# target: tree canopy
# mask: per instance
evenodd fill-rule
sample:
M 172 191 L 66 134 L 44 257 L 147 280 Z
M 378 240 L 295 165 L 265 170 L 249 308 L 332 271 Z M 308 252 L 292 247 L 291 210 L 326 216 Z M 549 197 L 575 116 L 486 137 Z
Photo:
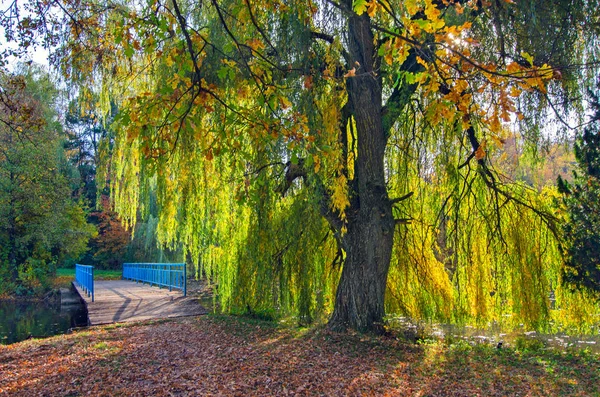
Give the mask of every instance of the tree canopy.
M 98 94 L 105 113 L 115 104 L 119 110 L 112 125 L 116 135 L 110 164 L 111 190 L 115 208 L 130 224 L 158 213 L 157 238 L 167 248 L 182 245 L 186 255 L 217 283 L 220 302 L 225 310 L 295 313 L 304 322 L 332 312 L 329 322 L 333 329 L 379 330 L 386 312 L 449 320 L 499 321 L 507 317 L 539 326 L 548 321 L 551 291 L 561 307 L 592 311 L 578 296 L 562 294 L 556 220 L 550 207 L 554 193 L 550 188 L 539 191 L 502 173 L 504 144 L 511 139 L 532 153 L 542 138 L 541 127 L 553 120 L 565 124 L 581 106 L 577 100 L 597 70 L 597 4 L 593 1 L 497 1 L 427 0 L 221 1 L 59 1 L 46 15 L 45 24 L 57 21 L 63 40 L 55 57 L 82 97 Z M 35 26 L 41 19 L 21 19 Z

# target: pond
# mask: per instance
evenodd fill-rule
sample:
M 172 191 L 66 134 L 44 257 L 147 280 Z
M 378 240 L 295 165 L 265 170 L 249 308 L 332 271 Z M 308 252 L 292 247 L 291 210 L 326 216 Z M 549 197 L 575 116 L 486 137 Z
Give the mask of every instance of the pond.
M 9 344 L 18 342 L 27 339 L 31 337 L 38 338 L 67 333 L 72 328 L 83 326 L 87 326 L 87 313 L 84 305 L 78 305 L 60 306 L 60 304 L 53 306 L 40 301 L 4 301 L 0 300 L 0 344 Z
M 394 317 L 388 319 L 392 328 L 398 331 L 408 339 L 428 338 L 456 342 L 466 342 L 472 345 L 482 343 L 502 347 L 532 348 L 537 349 L 553 348 L 561 350 L 570 349 L 584 349 L 596 354 L 600 354 L 600 323 L 595 327 L 592 335 L 568 335 L 564 333 L 545 334 L 523 328 L 517 329 L 504 329 L 496 324 L 484 329 L 480 329 L 466 325 L 415 323 L 404 317 Z

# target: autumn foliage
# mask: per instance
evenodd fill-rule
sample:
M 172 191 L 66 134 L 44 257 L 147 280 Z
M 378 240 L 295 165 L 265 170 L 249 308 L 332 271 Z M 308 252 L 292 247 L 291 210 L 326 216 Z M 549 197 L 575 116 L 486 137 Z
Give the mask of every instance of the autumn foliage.
M 503 173 L 505 143 L 514 144 L 515 164 L 544 145 L 543 128 L 553 122 L 566 125 L 596 67 L 595 1 L 571 0 L 530 2 L 457 0 L 232 1 L 152 1 L 118 5 L 101 0 L 84 2 L 67 0 L 48 10 L 50 17 L 19 24 L 4 23 L 18 42 L 18 30 L 52 25 L 44 32 L 65 37 L 52 57 L 65 78 L 86 97 L 115 133 L 108 142 L 110 193 L 115 209 L 128 228 L 139 222 L 154 226 L 154 235 L 162 248 L 179 252 L 219 287 L 218 297 L 222 310 L 279 316 L 295 315 L 302 323 L 325 317 L 335 330 L 382 331 L 386 313 L 401 313 L 414 317 L 457 322 L 527 324 L 539 328 L 577 326 L 590 327 L 599 307 L 582 294 L 572 294 L 562 287 L 560 229 L 554 206 L 556 189 L 535 186 L 523 176 Z M 118 237 L 105 245 L 117 247 Z
M 111 210 L 108 196 L 102 195 L 101 200 L 100 209 L 90 213 L 89 220 L 92 224 L 96 225 L 98 232 L 97 236 L 91 239 L 88 245 L 89 249 L 89 253 L 83 257 L 82 262 L 94 266 L 99 269 L 121 269 L 128 246 L 131 241 L 131 232 L 124 227 L 117 213 Z

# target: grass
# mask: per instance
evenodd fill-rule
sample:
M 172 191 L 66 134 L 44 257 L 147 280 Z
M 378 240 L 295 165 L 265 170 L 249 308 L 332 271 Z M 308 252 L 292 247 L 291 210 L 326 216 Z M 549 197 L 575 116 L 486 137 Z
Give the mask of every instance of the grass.
M 94 269 L 94 278 L 101 280 L 114 280 L 121 279 L 122 275 L 122 270 L 98 270 Z M 57 277 L 68 277 L 75 278 L 75 269 L 73 268 L 65 269 L 67 268 L 61 268 L 57 270 L 57 274 L 56 272 Z

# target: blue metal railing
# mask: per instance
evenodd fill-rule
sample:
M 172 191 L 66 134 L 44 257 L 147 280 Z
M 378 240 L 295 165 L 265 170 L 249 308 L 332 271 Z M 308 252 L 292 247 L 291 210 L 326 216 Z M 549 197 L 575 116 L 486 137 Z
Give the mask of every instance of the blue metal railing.
M 76 281 L 84 292 L 87 293 L 88 297 L 91 296 L 93 303 L 94 301 L 94 267 L 84 265 L 76 264 L 75 279 Z
M 123 279 L 130 280 L 138 282 L 147 283 L 161 287 L 168 287 L 170 291 L 173 289 L 181 289 L 185 297 L 187 293 L 186 270 L 186 263 L 123 263 Z

